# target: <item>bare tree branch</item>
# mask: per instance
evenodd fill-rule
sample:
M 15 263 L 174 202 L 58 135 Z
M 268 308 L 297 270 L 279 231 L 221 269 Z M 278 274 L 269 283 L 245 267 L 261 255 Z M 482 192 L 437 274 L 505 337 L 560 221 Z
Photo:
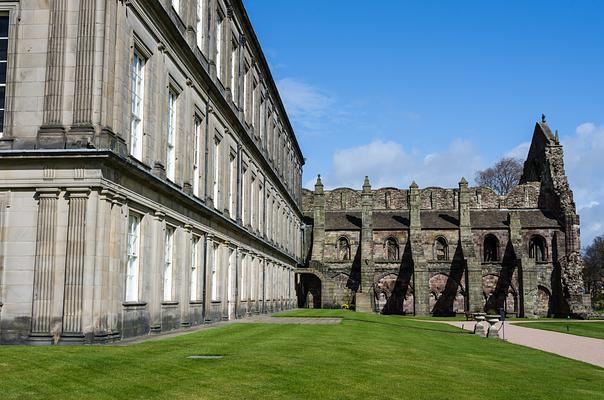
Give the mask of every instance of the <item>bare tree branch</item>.
M 518 185 L 523 169 L 522 163 L 517 159 L 509 157 L 505 157 L 499 161 L 493 166 L 484 170 L 477 172 L 475 178 L 476 183 L 480 186 L 488 187 L 494 190 L 499 195 L 504 195 L 510 192 L 512 188 Z

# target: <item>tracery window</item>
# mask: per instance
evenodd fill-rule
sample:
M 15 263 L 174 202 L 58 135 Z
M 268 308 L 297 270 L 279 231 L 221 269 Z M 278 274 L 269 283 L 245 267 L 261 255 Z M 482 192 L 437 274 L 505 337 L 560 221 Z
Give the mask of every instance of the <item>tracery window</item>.
M 529 246 L 529 257 L 534 258 L 536 262 L 541 262 L 546 261 L 545 241 L 542 236 L 535 235 L 530 239 Z
M 490 262 L 499 260 L 499 256 L 498 251 L 499 243 L 497 238 L 493 234 L 489 234 L 485 236 L 483 246 L 483 256 L 484 262 Z
M 449 251 L 447 242 L 445 238 L 443 237 L 437 237 L 435 241 L 434 247 L 434 251 L 435 259 L 440 261 L 441 260 L 448 260 L 449 258 Z
M 399 247 L 397 241 L 393 238 L 391 237 L 385 240 L 385 255 L 387 260 L 395 260 L 399 259 Z
M 337 242 L 337 258 L 340 260 L 347 261 L 345 260 L 350 260 L 350 244 L 347 238 L 345 237 L 340 237 Z

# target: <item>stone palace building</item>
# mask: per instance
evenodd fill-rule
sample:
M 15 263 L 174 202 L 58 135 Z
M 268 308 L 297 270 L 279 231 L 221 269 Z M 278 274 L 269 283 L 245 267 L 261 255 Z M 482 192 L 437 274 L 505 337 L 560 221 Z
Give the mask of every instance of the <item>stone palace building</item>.
M 520 184 L 505 196 L 497 196 L 490 188 L 472 187 L 462 178 L 455 190 L 432 187 L 421 189 L 414 183 L 407 189 L 385 188 L 373 190 L 367 177 L 361 191 L 345 188 L 325 191 L 319 176 L 313 192 L 303 189 L 303 207 L 307 224 L 305 249 L 309 262 L 299 271 L 299 307 L 339 307 L 345 303 L 361 310 L 395 314 L 444 315 L 471 312 L 499 313 L 501 309 L 518 316 L 541 316 L 583 314 L 591 308 L 589 296 L 583 294 L 582 261 L 580 254 L 579 219 L 564 170 L 562 146 L 544 120 L 536 125 Z
M 301 171 L 304 160 L 265 59 L 241 0 L 25 0 L 0 2 L 0 238 L 0 343 L 85 343 L 102 342 L 290 308 L 295 304 L 295 269 L 302 261 Z

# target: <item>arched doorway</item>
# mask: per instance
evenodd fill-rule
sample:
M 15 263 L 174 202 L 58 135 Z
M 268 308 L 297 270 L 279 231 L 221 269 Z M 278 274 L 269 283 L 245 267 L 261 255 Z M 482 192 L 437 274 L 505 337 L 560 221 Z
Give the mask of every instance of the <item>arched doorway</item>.
M 314 274 L 310 273 L 297 274 L 297 284 L 298 308 L 321 308 L 321 279 Z

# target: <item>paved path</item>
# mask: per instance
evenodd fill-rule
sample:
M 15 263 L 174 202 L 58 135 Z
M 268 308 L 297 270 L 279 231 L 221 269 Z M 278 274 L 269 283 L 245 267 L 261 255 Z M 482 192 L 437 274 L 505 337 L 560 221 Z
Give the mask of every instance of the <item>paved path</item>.
M 531 328 L 522 327 L 522 323 L 507 322 L 505 326 L 505 340 L 513 343 L 545 351 L 598 366 L 604 368 L 604 340 L 561 333 Z M 468 330 L 473 331 L 475 322 L 471 321 L 459 321 L 455 322 L 443 322 Z M 498 327 L 502 324 L 498 322 Z

